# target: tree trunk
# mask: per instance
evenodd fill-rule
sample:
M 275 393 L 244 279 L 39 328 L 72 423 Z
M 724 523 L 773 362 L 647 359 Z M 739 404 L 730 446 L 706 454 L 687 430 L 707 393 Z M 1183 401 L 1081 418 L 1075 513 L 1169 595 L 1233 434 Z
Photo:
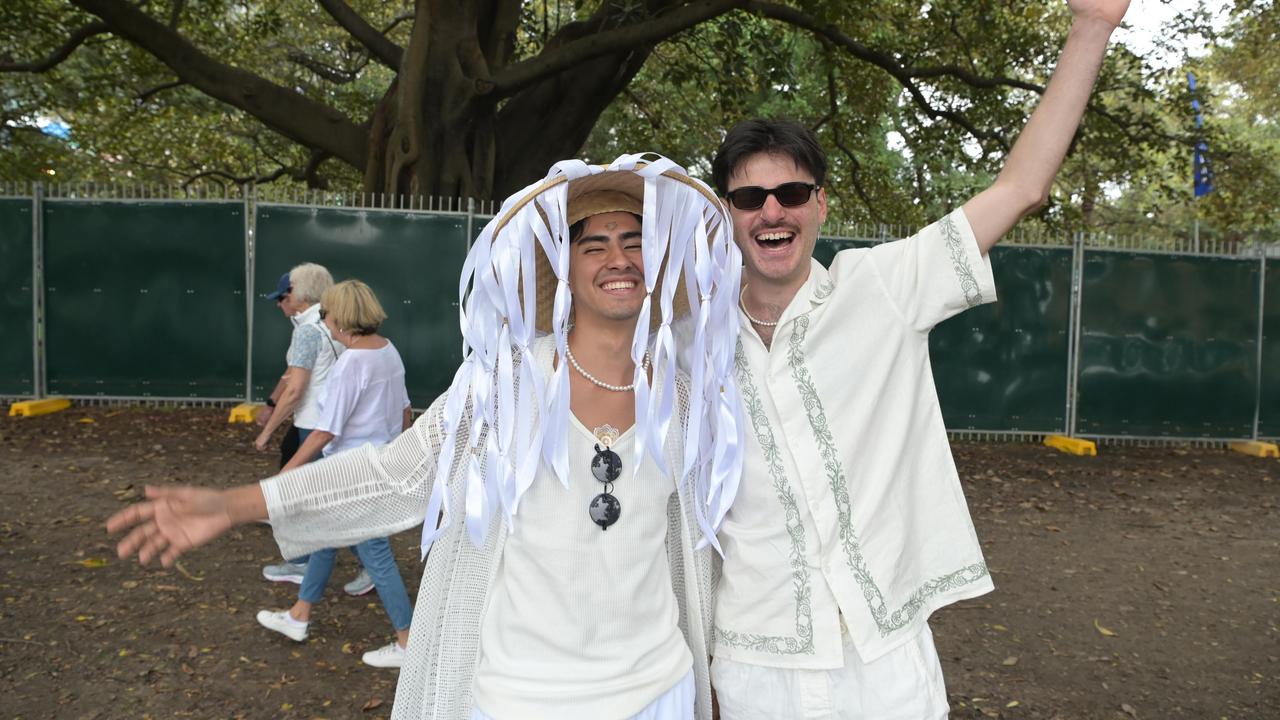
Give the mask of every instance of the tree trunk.
M 550 164 L 577 155 L 600 115 L 640 69 L 655 45 L 649 44 L 598 57 L 535 82 L 504 98 L 493 92 L 490 78 L 510 62 L 521 4 L 510 0 L 459 3 L 442 0 L 418 0 L 415 22 L 397 79 L 369 121 L 370 149 L 365 170 L 365 191 L 428 196 L 499 199 L 543 176 Z M 544 55 L 575 39 L 623 25 L 627 7 L 624 0 L 605 3 L 590 19 L 564 26 L 542 51 Z M 653 0 L 647 10 L 657 13 L 672 0 Z

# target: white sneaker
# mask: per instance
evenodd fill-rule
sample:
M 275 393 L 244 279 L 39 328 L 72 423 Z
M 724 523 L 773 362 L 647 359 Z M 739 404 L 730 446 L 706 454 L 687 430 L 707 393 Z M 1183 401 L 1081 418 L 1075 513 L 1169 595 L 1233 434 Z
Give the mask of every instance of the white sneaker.
M 391 643 L 376 650 L 367 652 L 362 655 L 362 661 L 368 665 L 380 668 L 401 668 L 408 651 L 393 640 Z
M 362 568 L 359 574 L 351 581 L 344 585 L 344 592 L 350 596 L 360 596 L 366 594 L 374 589 L 374 583 L 367 570 Z
M 307 639 L 308 635 L 309 623 L 296 620 L 291 615 L 288 610 L 276 611 L 262 610 L 257 613 L 256 619 L 263 627 L 281 634 L 297 642 L 301 642 Z
M 288 582 L 296 584 L 301 584 L 307 567 L 306 563 L 298 564 L 286 562 L 280 564 L 264 566 L 262 572 L 265 579 L 274 582 Z

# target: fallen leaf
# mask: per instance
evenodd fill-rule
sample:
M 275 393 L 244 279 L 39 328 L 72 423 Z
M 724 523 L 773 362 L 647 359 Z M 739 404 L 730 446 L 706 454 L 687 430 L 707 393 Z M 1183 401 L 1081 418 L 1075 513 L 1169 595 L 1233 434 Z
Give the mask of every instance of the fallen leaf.
M 104 567 L 108 564 L 108 561 L 104 558 L 91 557 L 78 561 L 78 564 L 86 568 L 94 569 Z
M 1020 660 L 1015 656 L 1009 656 L 1003 660 L 1001 664 L 1004 666 L 1013 666 L 1017 664 Z
M 1120 707 L 1121 707 L 1122 711 L 1131 716 L 1135 718 L 1137 717 L 1137 712 L 1135 708 L 1127 703 L 1122 703 Z
M 76 422 L 86 424 L 92 424 L 96 422 L 94 419 L 87 417 L 83 417 Z
M 1020 702 L 1016 700 L 1012 700 L 1004 706 L 1007 708 L 1014 708 L 1019 706 Z
M 341 652 L 344 654 L 352 654 L 354 650 L 350 642 L 344 642 L 341 648 Z
M 1096 630 L 1102 635 L 1108 637 L 1114 637 L 1119 635 L 1117 633 L 1107 628 L 1100 625 L 1099 621 L 1095 617 L 1094 623 L 1093 623 Z
M 369 711 L 377 708 L 381 706 L 383 702 L 381 698 L 370 698 L 362 707 L 362 711 Z

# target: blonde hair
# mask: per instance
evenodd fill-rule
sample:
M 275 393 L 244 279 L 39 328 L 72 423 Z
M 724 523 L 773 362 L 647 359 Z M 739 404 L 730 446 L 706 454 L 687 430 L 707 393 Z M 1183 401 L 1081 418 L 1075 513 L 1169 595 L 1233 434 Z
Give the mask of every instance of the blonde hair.
M 359 335 L 373 334 L 388 317 L 370 287 L 360 280 L 348 279 L 334 285 L 324 292 L 320 302 L 327 316 L 332 317 L 338 328 Z
M 330 272 L 323 266 L 313 263 L 304 263 L 294 267 L 289 274 L 293 297 L 296 301 L 309 304 L 320 302 L 323 294 L 333 286 L 334 282 Z

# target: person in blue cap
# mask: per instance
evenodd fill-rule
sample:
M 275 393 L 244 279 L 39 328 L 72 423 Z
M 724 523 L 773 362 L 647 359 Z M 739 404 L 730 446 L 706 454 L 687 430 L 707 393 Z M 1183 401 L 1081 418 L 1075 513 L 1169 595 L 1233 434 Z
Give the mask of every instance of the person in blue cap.
M 281 276 L 274 291 L 265 296 L 273 300 L 294 326 L 290 347 L 286 354 L 287 368 L 256 418 L 261 430 L 255 442 L 258 450 L 265 450 L 276 430 L 288 420 L 293 419 L 281 442 L 280 467 L 284 467 L 297 451 L 319 415 L 319 402 L 329 370 L 344 348 L 332 338 L 319 317 L 319 298 L 334 283 L 330 271 L 318 264 L 304 262 Z M 263 577 L 269 581 L 302 584 L 308 558 L 304 556 L 263 567 Z M 343 586 L 346 594 L 354 596 L 364 595 L 375 587 L 369 573 L 362 568 L 359 574 Z

